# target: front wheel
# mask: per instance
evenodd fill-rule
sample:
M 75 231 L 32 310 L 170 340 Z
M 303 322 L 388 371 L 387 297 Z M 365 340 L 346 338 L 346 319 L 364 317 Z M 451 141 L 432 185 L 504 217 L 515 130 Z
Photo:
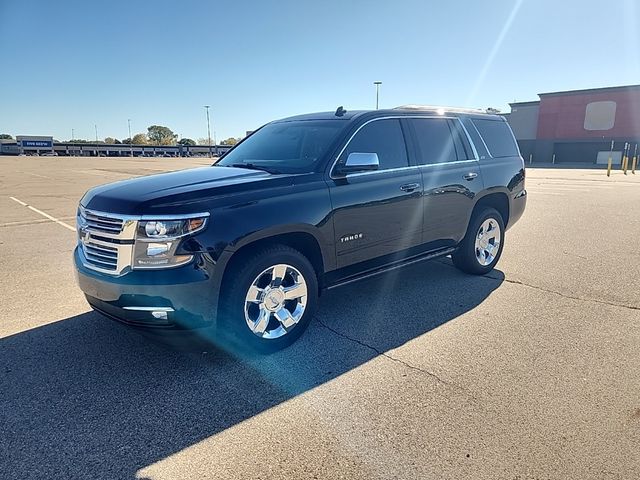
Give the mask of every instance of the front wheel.
M 453 264 L 459 269 L 467 273 L 479 275 L 483 275 L 491 271 L 497 263 L 501 255 L 504 244 L 504 222 L 500 213 L 492 207 L 486 207 L 476 213 L 472 218 L 465 237 L 457 249 L 452 255 Z
M 318 284 L 315 270 L 307 258 L 296 250 L 284 245 L 275 245 L 260 250 L 238 261 L 231 269 L 225 282 L 221 316 L 219 324 L 235 346 L 263 353 L 270 353 L 281 349 L 293 343 L 306 329 L 316 309 L 318 298 Z

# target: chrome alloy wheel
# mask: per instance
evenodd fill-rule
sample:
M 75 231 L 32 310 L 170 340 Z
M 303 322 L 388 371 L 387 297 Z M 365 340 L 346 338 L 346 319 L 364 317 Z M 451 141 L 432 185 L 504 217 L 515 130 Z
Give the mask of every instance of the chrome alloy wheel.
M 481 225 L 477 233 L 475 241 L 475 252 L 478 262 L 483 266 L 488 266 L 494 261 L 499 251 L 501 236 L 500 226 L 496 220 L 492 218 L 487 218 Z
M 303 317 L 307 301 L 307 284 L 302 274 L 294 267 L 284 264 L 279 264 L 268 268 L 258 275 L 250 286 L 246 296 L 244 309 L 247 326 L 257 336 L 264 339 L 275 339 L 283 336 L 293 329 Z

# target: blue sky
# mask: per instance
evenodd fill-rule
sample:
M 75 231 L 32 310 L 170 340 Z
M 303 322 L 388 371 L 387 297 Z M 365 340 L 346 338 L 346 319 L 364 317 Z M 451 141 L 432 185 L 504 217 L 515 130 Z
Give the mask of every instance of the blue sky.
M 415 103 L 508 109 L 508 102 L 534 100 L 540 92 L 640 83 L 640 6 L 636 0 L 459 0 L 437 1 L 419 0 L 225 1 L 165 0 L 143 1 L 0 0 L 0 133 L 52 135 L 59 140 L 69 139 L 73 127 L 78 138 L 93 139 L 95 123 L 100 137 L 127 137 L 127 119 L 131 117 L 133 133 L 144 131 L 151 124 L 166 125 L 183 137 L 206 137 L 205 103 L 211 105 L 212 123 L 218 140 L 243 133 L 273 119 L 304 112 L 331 110 L 342 104 L 349 110 L 375 107 L 374 79 L 382 81 L 380 105 L 386 107 Z

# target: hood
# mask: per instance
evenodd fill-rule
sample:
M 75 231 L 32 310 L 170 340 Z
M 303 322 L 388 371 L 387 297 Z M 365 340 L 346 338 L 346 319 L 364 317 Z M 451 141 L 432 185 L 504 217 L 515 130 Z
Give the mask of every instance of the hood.
M 213 197 L 238 190 L 237 185 L 272 180 L 289 176 L 283 175 L 272 175 L 266 172 L 232 167 L 200 167 L 190 169 L 135 178 L 95 187 L 86 193 L 80 203 L 86 208 L 98 211 L 131 215 L 139 215 L 153 213 L 160 214 L 162 209 L 166 209 L 173 213 L 192 210 L 189 206 L 197 203 L 202 204 Z

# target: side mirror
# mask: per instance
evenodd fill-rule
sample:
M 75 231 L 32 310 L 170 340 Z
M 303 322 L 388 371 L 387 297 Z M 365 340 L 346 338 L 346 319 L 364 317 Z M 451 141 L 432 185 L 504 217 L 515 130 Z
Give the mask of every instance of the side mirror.
M 379 167 L 379 161 L 377 153 L 360 153 L 354 152 L 349 154 L 344 165 L 340 165 L 339 172 L 344 174 L 356 172 L 377 170 Z

